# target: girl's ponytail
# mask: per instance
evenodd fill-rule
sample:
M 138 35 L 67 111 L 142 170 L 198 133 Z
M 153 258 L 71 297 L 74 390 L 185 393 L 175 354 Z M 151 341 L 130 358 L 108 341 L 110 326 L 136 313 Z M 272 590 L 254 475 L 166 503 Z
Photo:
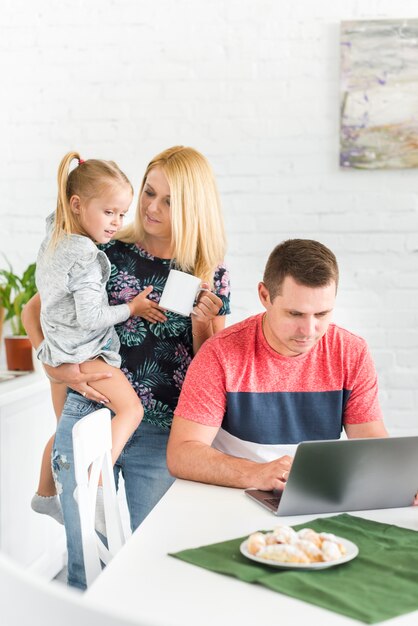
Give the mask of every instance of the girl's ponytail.
M 79 163 L 84 163 L 77 152 L 69 152 L 64 156 L 59 165 L 57 178 L 58 186 L 58 193 L 54 228 L 50 244 L 53 249 L 62 237 L 72 233 L 74 229 L 74 218 L 70 207 L 68 195 L 68 180 L 70 172 L 70 166 L 73 159 L 77 159 Z

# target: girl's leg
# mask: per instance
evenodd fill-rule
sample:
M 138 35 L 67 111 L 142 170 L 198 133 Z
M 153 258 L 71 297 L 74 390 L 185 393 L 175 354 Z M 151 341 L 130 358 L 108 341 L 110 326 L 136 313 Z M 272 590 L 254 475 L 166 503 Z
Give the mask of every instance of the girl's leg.
M 50 497 L 56 495 L 55 485 L 52 474 L 51 463 L 51 455 L 53 443 L 55 436 L 54 434 L 49 440 L 45 447 L 42 459 L 41 470 L 37 493 L 39 496 Z M 58 421 L 62 413 L 66 398 L 67 389 L 66 385 L 55 383 L 50 380 L 52 401 L 55 413 Z
M 49 440 L 44 450 L 42 459 L 40 477 L 37 491 L 33 497 L 31 503 L 31 507 L 35 512 L 49 515 L 63 525 L 63 519 L 61 506 L 56 494 L 56 489 L 52 473 L 51 460 L 52 449 L 55 436 L 54 434 Z M 57 419 L 58 420 L 62 412 L 65 402 L 67 389 L 65 385 L 51 382 L 51 389 L 52 401 Z
M 52 402 L 55 414 L 58 422 L 61 415 L 66 401 L 67 393 L 67 385 L 50 381 Z
M 43 454 L 42 459 L 40 476 L 37 491 L 37 495 L 44 497 L 56 496 L 56 489 L 52 474 L 51 463 L 51 456 L 54 439 L 56 435 L 52 435 L 46 445 Z
M 92 383 L 92 387 L 107 397 L 110 402 L 105 406 L 112 410 L 115 414 L 111 421 L 112 433 L 112 462 L 114 464 L 122 451 L 126 442 L 135 431 L 141 422 L 143 415 L 143 410 L 141 402 L 125 376 L 120 369 L 110 366 L 102 358 L 80 364 L 80 368 L 83 373 L 111 372 L 113 377 Z

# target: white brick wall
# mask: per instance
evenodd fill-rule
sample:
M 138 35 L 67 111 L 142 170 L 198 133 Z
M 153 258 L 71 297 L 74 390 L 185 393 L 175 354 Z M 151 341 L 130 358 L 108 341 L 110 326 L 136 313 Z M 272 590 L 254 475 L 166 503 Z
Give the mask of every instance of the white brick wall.
M 338 166 L 339 60 L 339 21 L 345 19 L 418 17 L 417 0 L 280 0 L 145 0 L 75 0 L 47 1 L 3 0 L 0 45 L 1 78 L 0 119 L 2 162 L 0 173 L 1 215 L 0 248 L 18 270 L 34 259 L 43 231 L 43 218 L 54 208 L 56 168 L 66 150 L 76 148 L 86 157 L 112 158 L 118 162 L 137 187 L 146 164 L 155 153 L 177 143 L 195 146 L 210 158 L 219 180 L 229 237 L 229 260 L 233 284 L 233 322 L 259 309 L 256 290 L 268 252 L 283 238 L 297 236 L 317 238 L 333 248 L 339 258 L 342 276 L 336 319 L 368 339 L 378 366 L 382 400 L 388 425 L 407 429 L 418 424 L 418 176 L 416 170 L 379 172 L 339 171 Z

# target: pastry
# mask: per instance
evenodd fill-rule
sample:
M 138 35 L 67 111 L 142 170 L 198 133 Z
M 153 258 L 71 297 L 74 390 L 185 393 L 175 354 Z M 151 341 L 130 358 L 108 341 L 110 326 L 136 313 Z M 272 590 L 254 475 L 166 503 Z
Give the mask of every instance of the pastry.
M 323 562 L 323 554 L 320 548 L 314 543 L 305 539 L 301 539 L 294 544 L 294 546 L 303 551 L 308 557 L 310 562 Z
M 321 547 L 325 541 L 327 541 L 335 543 L 338 545 L 340 552 L 341 555 L 345 555 L 346 551 L 344 546 L 334 534 L 330 533 L 323 532 L 318 534 L 321 540 Z
M 294 529 L 288 526 L 278 526 L 271 532 L 271 540 L 267 541 L 267 543 L 290 544 L 295 542 L 298 538 L 297 534 Z
M 340 544 L 336 542 L 332 541 L 324 540 L 321 549 L 324 561 L 330 561 L 338 559 L 343 555 L 340 548 Z
M 320 536 L 317 532 L 310 528 L 303 528 L 297 532 L 298 539 L 303 540 L 311 541 L 313 543 L 318 547 L 320 547 L 322 543 Z
M 257 532 L 250 535 L 247 541 L 247 550 L 249 554 L 271 561 L 286 563 L 315 563 L 333 561 L 339 559 L 346 554 L 346 549 L 340 538 L 330 533 L 323 532 L 319 533 L 310 528 L 304 528 L 296 532 L 291 526 L 278 526 L 272 531 L 267 533 Z
M 247 546 L 248 552 L 253 555 L 256 555 L 260 549 L 266 545 L 266 536 L 260 532 L 253 533 L 248 539 Z
M 257 556 L 264 559 L 269 560 L 286 563 L 310 563 L 308 556 L 301 550 L 291 544 L 276 544 L 274 545 L 267 545 L 258 552 Z

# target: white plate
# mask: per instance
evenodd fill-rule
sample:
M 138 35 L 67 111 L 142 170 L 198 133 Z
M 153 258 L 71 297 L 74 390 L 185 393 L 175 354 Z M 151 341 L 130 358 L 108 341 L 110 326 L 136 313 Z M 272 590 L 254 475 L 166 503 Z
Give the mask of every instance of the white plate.
M 324 562 L 302 563 L 287 563 L 269 560 L 250 554 L 247 549 L 248 540 L 243 541 L 240 546 L 240 552 L 247 558 L 262 564 L 271 566 L 276 568 L 283 569 L 317 570 L 333 567 L 347 562 L 355 558 L 359 552 L 357 545 L 350 541 L 341 537 L 337 537 L 338 541 L 342 543 L 346 550 L 346 554 L 340 558 L 330 561 Z

